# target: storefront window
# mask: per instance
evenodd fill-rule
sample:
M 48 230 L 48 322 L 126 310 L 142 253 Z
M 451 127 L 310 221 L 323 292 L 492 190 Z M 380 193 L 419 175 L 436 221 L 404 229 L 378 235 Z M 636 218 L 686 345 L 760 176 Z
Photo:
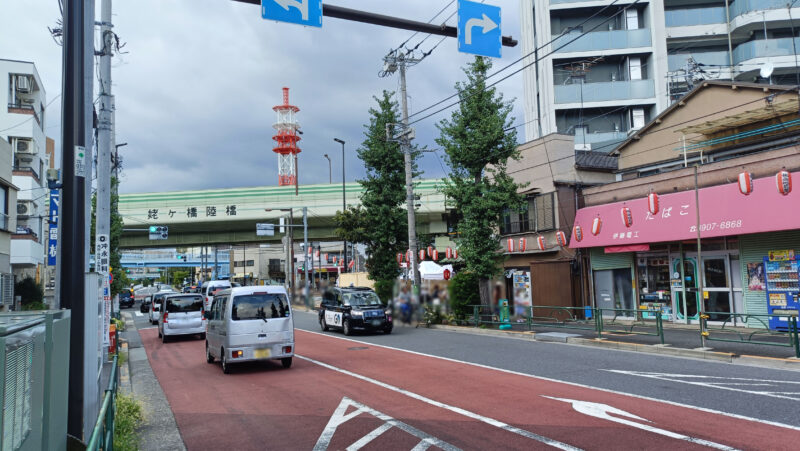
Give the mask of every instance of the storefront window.
M 711 258 L 709 259 L 703 258 L 704 270 L 704 274 L 705 278 L 704 282 L 704 286 L 708 288 L 724 288 L 728 287 L 728 281 L 724 258 Z
M 669 304 L 671 299 L 670 273 L 669 260 L 668 256 L 653 256 L 649 257 L 640 257 L 637 259 L 638 265 L 638 275 L 640 291 L 640 303 L 649 303 L 656 302 Z

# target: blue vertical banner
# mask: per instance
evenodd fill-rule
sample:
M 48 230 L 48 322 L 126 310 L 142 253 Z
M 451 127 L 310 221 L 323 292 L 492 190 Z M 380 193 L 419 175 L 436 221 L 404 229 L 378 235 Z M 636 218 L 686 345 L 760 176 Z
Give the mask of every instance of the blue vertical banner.
M 56 262 L 58 239 L 58 225 L 60 193 L 57 189 L 52 189 L 50 192 L 50 199 L 49 216 L 48 220 L 49 224 L 49 231 L 47 253 L 47 261 L 48 266 L 55 266 Z

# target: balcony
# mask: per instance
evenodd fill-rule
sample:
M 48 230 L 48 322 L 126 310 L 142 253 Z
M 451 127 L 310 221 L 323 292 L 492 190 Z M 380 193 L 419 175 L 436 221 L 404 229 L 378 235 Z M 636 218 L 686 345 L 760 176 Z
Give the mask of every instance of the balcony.
M 623 100 L 646 99 L 651 99 L 655 97 L 654 86 L 654 80 L 644 80 L 617 81 L 609 82 L 561 85 L 555 86 L 555 104 L 585 103 Z
M 730 13 L 731 17 L 735 17 L 758 11 L 763 11 L 777 9 L 787 9 L 787 4 L 792 2 L 786 0 L 734 0 L 730 6 Z M 798 7 L 800 7 L 800 3 L 798 3 Z
M 667 27 L 678 27 L 717 24 L 724 24 L 726 21 L 725 7 L 709 7 L 707 8 L 696 8 L 671 10 L 665 11 L 665 22 Z
M 33 115 L 35 120 L 41 128 L 41 122 L 40 118 L 35 109 L 32 105 L 24 103 L 8 103 L 8 113 L 21 114 L 26 114 Z
M 687 58 L 692 58 L 698 63 L 704 64 L 708 66 L 719 66 L 728 67 L 730 63 L 729 60 L 729 56 L 727 51 L 714 51 L 712 52 L 702 52 L 690 53 L 672 54 L 668 55 L 668 70 L 673 71 L 679 69 L 685 68 L 687 63 Z
M 580 130 L 576 130 L 575 135 L 575 146 L 588 145 L 592 148 L 608 149 L 609 151 L 614 147 L 614 143 L 619 143 L 627 139 L 629 133 L 621 131 L 594 132 L 584 133 Z
M 12 175 L 19 176 L 30 176 L 37 180 L 37 182 L 40 181 L 39 175 L 34 168 L 21 165 L 14 165 L 12 168 Z
M 616 30 L 585 33 L 587 34 L 583 35 L 577 32 L 569 33 L 559 37 L 554 35 L 553 49 L 558 49 L 555 53 L 590 52 L 598 52 L 606 50 L 651 47 L 651 33 L 650 29 L 644 28 L 645 29 L 625 30 Z M 561 48 L 560 47 L 581 35 L 581 37 Z
M 780 38 L 778 39 L 758 40 L 746 42 L 737 46 L 734 50 L 734 61 L 736 65 L 746 61 L 757 58 L 761 58 L 782 56 L 793 57 L 794 54 L 792 38 Z M 794 38 L 794 46 L 800 50 L 800 38 Z

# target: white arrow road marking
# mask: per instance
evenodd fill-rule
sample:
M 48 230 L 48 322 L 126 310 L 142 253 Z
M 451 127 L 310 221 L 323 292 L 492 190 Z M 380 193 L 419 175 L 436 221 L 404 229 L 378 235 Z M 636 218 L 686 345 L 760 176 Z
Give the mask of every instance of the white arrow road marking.
M 274 0 L 277 4 L 287 11 L 292 7 L 298 9 L 301 13 L 302 20 L 307 21 L 308 19 L 308 0 Z
M 465 45 L 472 45 L 472 27 L 482 27 L 482 33 L 485 34 L 494 29 L 497 28 L 498 25 L 494 22 L 484 13 L 481 19 L 475 18 L 468 19 L 465 26 Z M 288 0 L 281 0 L 286 1 Z
M 577 451 L 580 449 L 564 443 L 518 428 L 497 420 L 457 407 L 446 404 L 389 384 L 343 369 L 306 357 L 295 354 L 295 357 L 352 377 L 365 381 L 423 402 L 479 421 L 501 429 L 510 432 L 538 441 L 559 449 Z
M 610 372 L 648 378 L 699 386 L 771 397 L 795 401 L 799 400 L 797 396 L 785 396 L 793 392 L 785 392 L 764 390 L 763 391 L 733 387 L 742 385 L 754 387 L 767 385 L 779 389 L 783 388 L 787 384 L 791 384 L 800 385 L 800 382 L 730 377 L 664 373 L 617 370 L 603 370 Z M 752 381 L 752 383 L 746 383 L 746 381 Z
M 631 421 L 611 415 L 610 414 L 646 422 L 650 421 L 637 416 L 631 413 L 604 404 L 575 400 L 551 397 L 542 395 L 543 397 L 571 404 L 574 410 L 586 415 L 622 424 L 654 433 L 676 439 L 684 440 L 689 442 L 722 450 L 734 450 L 736 449 L 725 445 L 706 440 L 688 436 L 652 426 Z
M 382 425 L 360 438 L 351 445 L 347 447 L 347 451 L 356 451 L 362 448 L 377 438 L 382 434 L 394 427 L 404 431 L 420 439 L 420 442 L 412 449 L 422 451 L 432 446 L 451 451 L 460 451 L 460 449 L 452 445 L 378 411 L 345 397 L 344 397 L 334 412 L 314 447 L 314 451 L 326 451 L 338 427 L 348 421 L 364 413 L 372 415 L 383 421 Z M 344 414 L 350 406 L 357 408 L 349 414 Z

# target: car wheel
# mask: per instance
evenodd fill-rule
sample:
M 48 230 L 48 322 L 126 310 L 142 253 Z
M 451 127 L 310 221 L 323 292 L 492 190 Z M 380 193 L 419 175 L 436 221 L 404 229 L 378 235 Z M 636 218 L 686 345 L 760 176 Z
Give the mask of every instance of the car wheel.
M 200 333 L 199 336 L 201 340 L 205 340 L 206 336 L 206 334 L 204 333 Z
M 160 334 L 162 339 L 162 343 L 164 343 L 164 344 L 168 342 L 168 336 L 164 334 Z
M 352 334 L 351 326 L 350 325 L 350 321 L 346 319 L 343 324 L 343 333 L 348 336 Z
M 205 345 L 206 349 L 206 355 L 207 363 L 214 363 L 214 359 L 213 355 L 210 354 L 210 350 L 208 346 L 208 342 L 206 341 Z
M 281 358 L 282 367 L 287 369 L 291 367 L 292 363 L 292 357 Z
M 229 374 L 230 372 L 230 368 L 228 363 L 227 362 L 227 358 L 225 354 L 224 349 L 221 348 L 221 362 L 222 370 L 224 374 Z
M 324 317 L 323 317 L 321 318 L 320 319 L 320 324 L 322 331 L 328 331 L 329 329 L 329 328 L 326 323 Z
M 162 338 L 162 334 L 160 328 L 158 330 L 158 338 Z
M 390 328 L 386 328 L 384 331 L 384 333 L 388 335 L 389 334 L 391 334 L 392 330 L 391 326 Z

